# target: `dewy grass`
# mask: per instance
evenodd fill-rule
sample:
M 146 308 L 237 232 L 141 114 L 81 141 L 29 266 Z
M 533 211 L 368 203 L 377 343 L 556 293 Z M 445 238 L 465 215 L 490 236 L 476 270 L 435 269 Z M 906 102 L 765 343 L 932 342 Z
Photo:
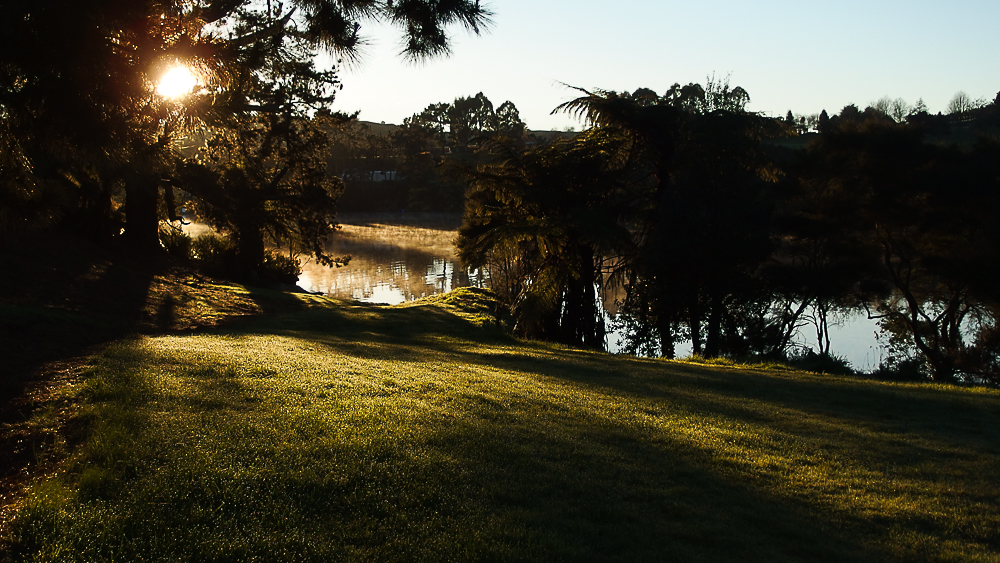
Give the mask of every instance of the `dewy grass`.
M 779 371 L 746 370 L 621 357 L 508 340 L 435 305 L 388 308 L 347 305 L 304 295 L 311 307 L 262 321 L 246 330 L 137 339 L 120 343 L 96 359 L 80 397 L 89 411 L 90 437 L 64 473 L 36 485 L 12 523 L 8 559 L 16 561 L 885 561 L 996 561 L 1000 553 L 1000 439 L 1000 394 L 992 390 L 889 383 Z M 443 301 L 458 308 L 463 298 Z
M 676 361 L 704 365 L 730 367 L 745 369 L 750 369 L 780 371 L 791 371 L 794 369 L 786 364 L 771 360 L 764 360 L 747 362 L 745 361 L 738 361 L 731 358 L 725 357 L 706 358 L 697 354 L 693 354 L 679 359 Z

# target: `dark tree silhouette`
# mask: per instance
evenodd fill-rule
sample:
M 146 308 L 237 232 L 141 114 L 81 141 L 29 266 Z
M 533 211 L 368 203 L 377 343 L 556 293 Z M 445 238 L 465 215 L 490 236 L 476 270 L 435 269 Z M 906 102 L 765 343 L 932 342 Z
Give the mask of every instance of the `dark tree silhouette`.
M 526 133 L 526 125 L 521 121 L 517 107 L 508 100 L 495 109 L 493 103 L 481 92 L 472 97 L 458 97 L 451 103 L 443 103 L 431 104 L 422 112 L 404 120 L 403 128 L 420 130 L 437 137 L 443 145 L 451 147 L 453 151 L 464 154 L 469 152 L 470 142 L 486 137 L 500 135 L 516 141 L 521 141 Z
M 818 120 L 818 124 L 817 128 L 820 133 L 827 131 L 829 127 L 829 123 L 830 119 L 825 109 L 823 109 L 820 114 Z
M 712 356 L 747 346 L 736 310 L 758 298 L 750 280 L 757 265 L 768 255 L 767 202 L 761 196 L 764 179 L 774 178 L 758 140 L 777 131 L 772 121 L 743 111 L 749 97 L 741 87 L 730 88 L 728 82 L 708 81 L 706 87 L 695 84 L 674 87 L 659 99 L 644 89 L 632 95 L 598 91 L 564 104 L 558 108 L 586 118 L 598 128 L 612 132 L 625 139 L 633 165 L 631 175 L 651 178 L 651 182 L 636 182 L 629 222 L 635 226 L 636 248 L 628 264 L 623 264 L 619 278 L 626 281 L 628 293 L 625 310 L 657 328 L 662 353 L 670 357 L 682 322 L 697 352 Z
M 510 139 L 501 139 L 488 144 L 494 157 L 490 162 L 464 171 L 470 182 L 467 209 L 457 244 L 463 262 L 473 267 L 489 267 L 492 286 L 513 316 L 514 331 L 522 336 L 560 341 L 603 349 L 605 327 L 596 292 L 603 283 L 603 259 L 621 254 L 632 243 L 629 233 L 618 220 L 619 186 L 615 176 L 619 140 L 596 130 L 570 141 L 562 141 L 524 151 Z
M 913 350 L 935 381 L 955 381 L 967 374 L 996 379 L 987 351 L 996 322 L 992 284 L 985 281 L 996 273 L 997 234 L 992 217 L 997 211 L 996 142 L 983 141 L 969 151 L 924 142 L 922 128 L 872 116 L 864 120 L 842 121 L 808 150 L 813 161 L 806 172 L 809 197 L 844 201 L 843 205 L 825 210 L 798 203 L 799 212 L 813 212 L 813 226 L 834 225 L 830 237 L 843 249 L 834 254 L 870 257 L 845 268 L 853 274 L 860 301 L 891 335 L 898 351 Z M 813 288 L 823 287 L 814 281 Z
M 37 207 L 48 186 L 58 186 L 69 196 L 61 211 L 71 214 L 82 208 L 106 214 L 116 185 L 125 187 L 125 236 L 137 249 L 154 250 L 159 247 L 157 237 L 159 183 L 171 158 L 172 142 L 185 127 L 200 121 L 223 127 L 235 119 L 273 110 L 246 89 L 248 75 L 267 71 L 276 56 L 306 66 L 320 48 L 348 58 L 357 57 L 362 22 L 386 21 L 403 29 L 405 56 L 415 58 L 445 54 L 451 49 L 446 27 L 455 23 L 478 33 L 489 21 L 490 12 L 472 0 L 391 2 L 387 0 L 333 1 L 299 0 L 283 3 L 250 3 L 226 1 L 114 1 L 106 2 L 54 0 L 47 2 L 7 2 L 0 5 L 0 134 L 14 155 L 19 171 L 4 175 L 5 191 L 21 191 L 29 195 L 23 208 Z M 198 69 L 205 89 L 177 104 L 154 93 L 156 79 L 166 68 L 178 62 Z
M 200 163 L 186 163 L 178 176 L 182 187 L 195 197 L 198 214 L 215 228 L 230 236 L 234 243 L 235 275 L 248 280 L 259 279 L 259 270 L 267 259 L 266 245 L 284 246 L 292 252 L 305 252 L 327 265 L 342 264 L 344 259 L 327 255 L 325 243 L 336 227 L 337 200 L 344 187 L 340 178 L 327 173 L 326 156 L 330 139 L 321 123 L 331 117 L 321 115 L 314 118 L 261 114 L 257 121 L 247 122 L 243 127 L 228 129 L 210 139 L 200 158 Z

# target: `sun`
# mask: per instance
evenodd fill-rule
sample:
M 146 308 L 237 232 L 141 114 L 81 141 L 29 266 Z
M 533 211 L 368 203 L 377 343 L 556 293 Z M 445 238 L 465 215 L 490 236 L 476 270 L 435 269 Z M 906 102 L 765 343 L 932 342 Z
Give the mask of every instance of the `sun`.
M 198 83 L 197 79 L 187 66 L 177 65 L 166 71 L 161 78 L 156 88 L 157 93 L 168 98 L 180 98 L 191 93 L 192 90 Z

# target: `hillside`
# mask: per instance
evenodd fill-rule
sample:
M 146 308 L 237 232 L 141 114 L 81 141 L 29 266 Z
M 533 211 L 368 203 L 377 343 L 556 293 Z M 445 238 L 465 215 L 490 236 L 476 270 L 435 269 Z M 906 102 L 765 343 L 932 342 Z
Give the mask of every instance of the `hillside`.
M 528 135 L 532 135 L 540 139 L 547 141 L 551 141 L 558 138 L 562 138 L 566 139 L 571 138 L 577 134 L 577 132 L 571 131 L 539 130 L 527 130 Z M 382 122 L 377 123 L 369 121 L 359 120 L 360 125 L 369 127 L 372 134 L 379 135 L 387 135 L 392 133 L 399 129 L 399 125 Z
M 5 518 L 8 561 L 485 561 L 805 561 L 995 561 L 1000 555 L 1000 482 L 1000 394 L 993 390 L 879 382 L 777 370 L 739 369 L 620 357 L 507 338 L 490 325 L 487 294 L 466 289 L 401 307 L 366 306 L 318 297 L 228 286 L 268 314 L 225 328 L 181 329 L 124 338 L 77 369 L 32 420 L 39 426 L 70 412 L 61 434 L 62 457 Z

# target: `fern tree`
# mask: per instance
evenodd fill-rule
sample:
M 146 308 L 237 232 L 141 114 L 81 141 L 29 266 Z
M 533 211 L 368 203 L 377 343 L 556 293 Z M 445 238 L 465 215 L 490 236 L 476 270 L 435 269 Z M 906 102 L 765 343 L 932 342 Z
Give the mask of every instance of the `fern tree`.
M 571 140 L 522 151 L 513 141 L 498 141 L 490 147 L 495 157 L 488 163 L 463 171 L 470 184 L 467 207 L 457 244 L 463 263 L 488 269 L 492 286 L 513 315 L 514 332 L 522 336 L 604 348 L 605 332 L 603 312 L 597 298 L 604 281 L 605 259 L 627 252 L 632 238 L 619 219 L 623 195 L 616 172 L 619 167 L 620 140 L 596 131 Z
M 750 96 L 740 87 L 730 88 L 727 81 L 709 80 L 704 87 L 698 84 L 674 85 L 663 97 L 645 88 L 630 94 L 605 91 L 590 92 L 557 108 L 586 119 L 595 128 L 608 131 L 626 140 L 633 175 L 649 174 L 650 181 L 636 183 L 629 210 L 636 248 L 629 262 L 621 265 L 620 276 L 627 280 L 625 310 L 646 325 L 655 326 L 662 354 L 672 356 L 676 338 L 682 335 L 692 338 L 695 352 L 711 356 L 765 347 L 745 341 L 748 305 L 768 298 L 751 282 L 756 268 L 769 254 L 765 184 L 775 177 L 760 146 L 761 138 L 770 134 L 771 122 L 744 110 Z

